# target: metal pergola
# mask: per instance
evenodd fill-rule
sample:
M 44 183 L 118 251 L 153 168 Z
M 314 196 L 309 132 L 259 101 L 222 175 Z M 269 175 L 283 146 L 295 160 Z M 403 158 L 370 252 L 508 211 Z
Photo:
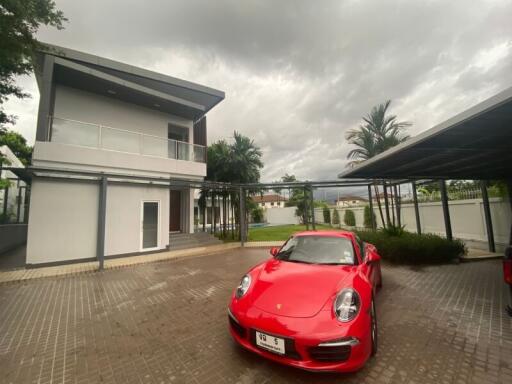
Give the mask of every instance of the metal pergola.
M 314 181 L 278 182 L 266 183 L 228 183 L 197 179 L 183 178 L 170 178 L 110 172 L 99 172 L 62 168 L 49 168 L 32 166 L 25 168 L 6 167 L 2 169 L 12 171 L 21 179 L 30 184 L 33 178 L 42 178 L 63 181 L 76 181 L 97 183 L 99 187 L 98 226 L 98 231 L 96 252 L 99 268 L 103 268 L 105 257 L 105 234 L 107 190 L 109 185 L 148 185 L 163 188 L 185 188 L 198 189 L 218 192 L 230 192 L 238 195 L 240 204 L 238 217 L 240 240 L 242 247 L 247 240 L 247 219 L 245 205 L 247 194 L 254 194 L 266 190 L 279 188 L 296 189 L 302 189 L 307 192 L 309 197 L 306 201 L 306 209 L 308 216 L 313 218 L 310 223 L 308 218 L 305 223 L 308 228 L 317 229 L 314 217 L 313 190 L 319 188 L 368 187 L 370 206 L 372 205 L 372 195 L 371 186 L 376 183 L 381 184 L 387 182 L 382 179 L 369 180 L 365 179 Z M 371 225 L 376 228 L 375 219 Z M 404 182 L 404 180 L 397 180 L 394 182 Z

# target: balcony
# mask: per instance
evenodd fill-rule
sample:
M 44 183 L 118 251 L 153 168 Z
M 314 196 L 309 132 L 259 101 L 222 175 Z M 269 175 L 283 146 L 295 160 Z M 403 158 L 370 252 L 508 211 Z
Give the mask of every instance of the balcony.
M 162 158 L 190 161 L 202 163 L 206 163 L 206 147 L 156 136 L 100 125 L 56 117 L 50 117 L 51 133 L 51 142 L 119 152 Z

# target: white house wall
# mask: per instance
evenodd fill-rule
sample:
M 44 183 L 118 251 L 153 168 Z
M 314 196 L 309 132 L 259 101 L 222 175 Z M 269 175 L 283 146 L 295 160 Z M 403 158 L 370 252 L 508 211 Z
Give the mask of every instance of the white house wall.
M 27 246 L 27 264 L 35 264 L 92 258 L 96 258 L 96 242 L 97 236 L 99 188 L 97 183 L 57 181 L 34 178 L 32 184 L 31 203 L 29 213 L 29 222 Z
M 163 249 L 167 247 L 169 243 L 169 192 L 168 188 L 109 184 L 107 190 L 106 231 L 105 254 L 108 256 L 137 252 L 141 251 L 140 247 L 141 237 L 141 204 L 143 200 L 160 201 L 160 225 L 159 248 Z
M 96 259 L 98 213 L 99 195 L 99 186 L 97 182 L 57 181 L 37 178 L 33 180 L 31 207 L 29 214 L 29 223 L 27 247 L 27 264 L 36 264 L 84 259 Z M 169 243 L 169 192 L 168 188 L 109 184 L 107 191 L 105 255 L 108 256 L 141 252 L 141 205 L 143 200 L 160 201 L 160 225 L 159 248 L 164 250 Z
M 168 136 L 168 123 L 175 123 L 189 128 L 189 137 L 192 137 L 192 133 L 193 121 L 185 119 L 155 110 L 142 107 L 111 98 L 64 86 L 57 84 L 55 92 L 55 104 L 53 113 L 55 117 L 81 121 L 101 125 L 167 138 Z

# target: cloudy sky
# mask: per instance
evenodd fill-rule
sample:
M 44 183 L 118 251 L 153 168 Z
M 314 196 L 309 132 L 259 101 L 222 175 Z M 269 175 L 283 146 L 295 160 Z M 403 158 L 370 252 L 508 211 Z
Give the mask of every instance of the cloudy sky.
M 106 57 L 224 90 L 227 98 L 209 114 L 209 141 L 230 137 L 235 129 L 251 137 L 264 151 L 263 181 L 274 181 L 287 172 L 301 179 L 333 179 L 346 166 L 346 155 L 350 149 L 344 139 L 344 131 L 358 125 L 360 118 L 376 104 L 392 98 L 392 112 L 414 124 L 409 133 L 417 134 L 512 85 L 512 0 L 424 0 L 378 1 L 338 0 L 332 1 L 264 0 L 145 0 L 56 0 L 57 5 L 69 19 L 64 31 L 42 29 L 38 36 L 40 40 Z M 34 140 L 38 93 L 34 78 L 23 78 L 19 80 L 33 96 L 25 101 L 11 100 L 6 106 L 8 112 L 19 115 L 16 127 L 30 142 Z

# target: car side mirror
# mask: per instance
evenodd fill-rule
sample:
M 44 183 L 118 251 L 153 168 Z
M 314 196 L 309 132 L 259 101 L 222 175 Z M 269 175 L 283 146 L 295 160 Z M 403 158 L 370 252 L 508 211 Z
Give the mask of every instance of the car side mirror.
M 276 257 L 279 252 L 279 248 L 277 247 L 272 247 L 270 250 L 270 254 L 274 257 Z
M 379 255 L 376 253 L 371 251 L 367 253 L 365 261 L 367 265 L 368 264 L 369 264 L 380 261 L 381 259 Z

